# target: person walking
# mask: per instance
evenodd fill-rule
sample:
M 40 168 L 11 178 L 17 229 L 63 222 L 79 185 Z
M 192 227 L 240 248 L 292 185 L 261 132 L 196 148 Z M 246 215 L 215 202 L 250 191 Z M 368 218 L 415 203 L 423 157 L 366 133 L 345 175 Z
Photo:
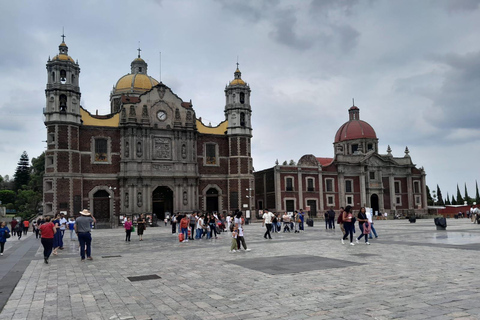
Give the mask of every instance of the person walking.
M 28 220 L 25 219 L 23 222 L 23 231 L 24 235 L 27 235 L 28 229 L 30 224 Z
M 337 219 L 337 224 L 339 224 L 341 230 L 343 235 L 345 235 L 345 230 L 343 222 L 343 216 L 344 208 L 342 207 L 341 206 L 339 215 Z
M 372 239 L 372 231 L 375 236 L 375 238 L 378 238 L 378 236 L 374 227 L 373 219 L 372 208 L 369 208 L 366 212 L 367 219 L 370 225 L 370 228 L 371 230 L 369 234 L 369 239 Z
M 143 241 L 143 236 L 144 232 L 146 229 L 146 221 L 144 215 L 145 214 L 140 214 L 139 218 L 137 220 L 137 234 L 139 237 L 140 238 L 139 241 Z
M 251 251 L 251 249 L 248 249 L 244 238 L 244 229 L 243 227 L 245 222 L 242 215 L 243 215 L 242 211 L 238 211 L 235 216 L 234 221 L 234 225 L 237 229 L 237 239 L 236 237 L 237 245 L 237 250 L 238 252 L 241 248 L 242 245 L 245 251 Z
M 284 212 L 283 219 L 283 231 L 284 233 L 288 231 L 290 234 L 290 223 L 291 219 L 287 212 Z
M 131 217 L 128 217 L 126 222 L 124 223 L 124 227 L 126 234 L 125 242 L 126 241 L 130 241 L 131 239 L 132 226 L 133 226 L 131 219 Z
M 41 235 L 41 242 L 44 249 L 43 253 L 44 255 L 44 263 L 48 265 L 48 260 L 52 252 L 54 237 L 56 230 L 55 226 L 52 221 L 51 223 L 51 217 L 46 215 L 44 223 L 42 223 L 39 227 Z
M 39 236 L 39 231 L 38 227 L 37 220 L 33 220 L 35 221 L 32 221 L 32 232 L 35 233 L 36 237 L 37 240 Z
M 217 220 L 214 214 L 210 214 L 208 221 L 208 227 L 210 228 L 209 235 L 209 239 L 211 239 L 215 234 L 215 239 L 218 239 L 217 235 L 216 226 L 216 222 Z
M 331 206 L 327 212 L 328 214 L 328 223 L 329 229 L 335 229 L 335 212 Z
M 181 232 L 184 236 L 182 243 L 183 242 L 188 242 L 189 238 L 188 237 L 188 229 L 190 222 L 190 218 L 186 215 L 181 219 L 180 224 Z
M 299 230 L 302 231 L 304 231 L 304 224 L 305 214 L 303 210 L 304 209 L 300 209 L 300 212 L 298 213 L 300 220 Z
M 59 226 L 60 233 L 59 242 L 59 249 L 62 250 L 64 249 L 63 238 L 64 238 L 64 234 L 66 230 L 66 226 L 68 222 L 69 221 L 65 218 L 65 214 L 61 213 L 60 215 Z
M 14 218 L 12 218 L 12 220 L 10 222 L 12 233 L 13 236 L 17 235 L 16 234 L 16 233 L 15 229 L 18 223 L 18 221 Z
M 74 239 L 73 240 L 74 229 L 75 221 L 73 217 L 70 217 L 69 221 L 67 222 L 67 226 L 70 231 L 70 240 L 73 241 Z
M 237 242 L 238 230 L 235 226 L 233 226 L 233 230 L 231 234 L 232 238 L 230 252 L 233 253 L 237 252 L 238 246 Z
M 197 228 L 195 236 L 195 239 L 200 240 L 202 237 L 204 227 L 204 223 L 203 214 L 200 214 L 198 218 L 196 228 Z
M 194 240 L 195 230 L 198 217 L 196 212 L 194 212 L 190 215 L 189 224 L 189 225 L 191 232 L 190 236 L 190 240 Z
M 0 256 L 3 256 L 5 244 L 7 242 L 7 238 L 11 237 L 10 236 L 10 229 L 6 226 L 6 222 L 2 221 L 0 224 Z
M 272 239 L 270 232 L 271 232 L 272 228 L 272 222 L 274 217 L 273 213 L 269 212 L 266 208 L 265 211 L 265 213 L 263 215 L 263 224 L 266 228 L 266 231 L 264 235 L 264 237 L 266 240 L 268 235 L 268 239 Z
M 60 214 L 57 214 L 55 218 L 52 222 L 54 225 L 56 229 L 56 232 L 54 233 L 53 244 L 53 255 L 57 255 L 58 254 L 58 250 L 60 247 L 61 238 L 60 227 Z
M 359 222 L 359 226 L 361 233 L 361 235 L 360 236 L 356 238 L 356 243 L 358 244 L 360 239 L 363 237 L 365 238 L 365 244 L 367 245 L 371 244 L 368 241 L 368 234 L 369 232 L 366 234 L 364 231 L 364 227 L 365 223 L 368 223 L 367 214 L 366 216 L 366 211 L 365 207 L 361 207 L 361 208 L 357 215 L 357 219 Z M 370 225 L 369 227 L 369 231 L 370 231 Z
M 75 229 L 80 245 L 80 249 L 81 261 L 85 261 L 85 254 L 88 260 L 93 260 L 91 253 L 91 244 L 92 240 L 91 233 L 91 227 L 92 223 L 96 223 L 95 219 L 87 209 L 85 209 L 79 213 L 82 214 L 76 219 L 75 224 Z
M 170 222 L 172 229 L 172 233 L 174 236 L 176 232 L 176 228 L 177 218 L 175 214 L 172 214 L 172 218 L 171 218 Z
M 15 234 L 17 235 L 19 241 L 21 239 L 23 232 L 23 226 L 21 222 L 20 222 L 18 223 L 17 223 L 14 230 L 15 230 Z
M 345 233 L 342 239 L 342 244 L 344 244 L 344 240 L 346 240 L 350 235 L 350 245 L 354 247 L 353 238 L 353 221 L 352 208 L 351 206 L 347 206 L 344 211 L 343 214 L 342 218 L 345 231 Z

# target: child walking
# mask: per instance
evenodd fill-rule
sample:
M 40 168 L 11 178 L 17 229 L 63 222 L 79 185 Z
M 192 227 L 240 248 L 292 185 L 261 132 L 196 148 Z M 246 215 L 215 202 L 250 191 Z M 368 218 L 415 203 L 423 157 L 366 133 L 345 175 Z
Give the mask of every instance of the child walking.
M 238 228 L 236 227 L 235 226 L 232 233 L 232 237 L 231 248 L 230 252 L 233 253 L 237 252 L 238 249 L 237 244 Z

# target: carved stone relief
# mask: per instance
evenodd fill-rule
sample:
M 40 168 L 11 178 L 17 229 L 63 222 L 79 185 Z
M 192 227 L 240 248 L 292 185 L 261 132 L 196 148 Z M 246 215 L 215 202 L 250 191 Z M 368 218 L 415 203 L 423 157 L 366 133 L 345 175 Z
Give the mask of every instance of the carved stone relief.
M 163 138 L 157 137 L 155 138 L 154 139 L 154 147 L 153 158 L 156 159 L 171 159 L 171 139 L 169 138 Z
M 185 159 L 187 158 L 186 146 L 184 143 L 182 146 L 182 158 Z
M 175 119 L 177 120 L 181 119 L 180 114 L 180 112 L 178 108 L 175 110 Z
M 131 117 L 135 117 L 136 115 L 135 108 L 132 104 L 132 106 L 130 106 L 130 110 L 129 115 Z
M 187 111 L 186 119 L 187 121 L 191 121 L 192 120 L 192 116 L 190 111 Z
M 148 116 L 148 112 L 147 107 L 148 106 L 144 105 L 142 111 L 142 116 L 143 118 L 147 118 Z
M 161 86 L 157 88 L 160 99 L 163 99 L 165 94 L 166 89 L 165 88 L 164 86 Z
M 129 194 L 127 191 L 125 194 L 125 208 L 128 208 L 129 206 Z
M 143 203 L 142 202 L 142 192 L 138 192 L 137 195 L 137 205 L 138 207 L 142 207 Z
M 170 165 L 158 164 L 152 164 L 152 170 L 157 171 L 172 171 L 173 169 L 174 168 Z
M 143 149 L 142 142 L 140 141 L 137 142 L 137 146 L 136 153 L 137 157 L 142 157 L 143 153 Z
M 127 140 L 125 143 L 125 150 L 124 154 L 127 159 L 129 156 L 129 143 Z

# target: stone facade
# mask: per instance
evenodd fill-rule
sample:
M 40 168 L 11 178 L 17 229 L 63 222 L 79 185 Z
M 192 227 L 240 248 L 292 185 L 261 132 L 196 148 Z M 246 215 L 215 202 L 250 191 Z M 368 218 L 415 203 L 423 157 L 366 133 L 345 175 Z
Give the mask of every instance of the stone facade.
M 349 109 L 349 121 L 340 127 L 335 137 L 334 146 L 335 158 L 318 158 L 313 155 L 305 155 L 298 161 L 297 165 L 277 165 L 271 168 L 255 173 L 256 206 L 259 210 L 265 208 L 278 211 L 291 211 L 310 207 L 310 214 L 323 216 L 323 212 L 332 207 L 337 210 L 351 204 L 356 210 L 363 206 L 372 207 L 374 211 L 383 212 L 408 214 L 412 212 L 425 212 L 427 208 L 426 175 L 423 168 L 417 168 L 412 162 L 407 147 L 403 157 L 393 157 L 389 146 L 386 154 L 378 154 L 378 140 L 372 127 L 364 121 L 360 120 L 359 109 L 355 105 Z
M 185 102 L 168 87 L 147 75 L 147 63 L 139 56 L 131 63 L 131 73 L 120 78 L 111 94 L 111 114 L 102 116 L 93 115 L 79 105 L 81 92 L 78 84 L 80 68 L 68 54 L 68 47 L 62 41 L 59 54 L 46 65 L 49 74 L 46 93 L 47 105 L 44 111 L 47 131 L 46 171 L 44 181 L 44 214 L 52 214 L 62 211 L 75 215 L 85 207 L 92 212 L 101 226 L 112 227 L 118 225 L 121 216 L 155 213 L 162 220 L 167 212 L 191 212 L 197 210 L 224 212 L 239 209 L 250 209 L 248 194 L 253 185 L 251 146 L 252 131 L 251 124 L 250 87 L 242 80 L 238 65 L 233 79 L 225 89 L 226 102 L 224 110 L 226 120 L 215 127 L 205 126 L 197 116 L 191 102 Z

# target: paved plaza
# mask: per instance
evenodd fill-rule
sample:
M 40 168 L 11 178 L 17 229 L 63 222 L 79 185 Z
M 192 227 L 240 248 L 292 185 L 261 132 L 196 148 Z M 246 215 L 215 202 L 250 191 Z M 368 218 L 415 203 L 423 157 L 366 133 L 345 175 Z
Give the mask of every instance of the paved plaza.
M 68 231 L 65 235 L 66 248 L 56 256 L 52 256 L 48 265 L 44 264 L 40 242 L 30 235 L 19 242 L 15 240 L 7 242 L 7 251 L 0 261 L 0 284 L 19 280 L 0 313 L 0 319 L 276 319 L 480 319 L 480 280 L 479 275 L 480 227 L 466 219 L 448 220 L 447 231 L 436 231 L 432 218 L 411 224 L 406 220 L 375 221 L 375 226 L 380 238 L 370 240 L 370 247 L 363 243 L 352 246 L 340 242 L 341 230 L 326 230 L 323 221 L 316 221 L 313 228 L 307 226 L 304 233 L 275 233 L 272 240 L 263 239 L 264 228 L 258 223 L 245 226 L 245 238 L 250 252 L 229 253 L 231 239 L 229 234 L 221 234 L 217 240 L 198 240 L 180 243 L 169 227 L 148 228 L 142 242 L 132 235 L 132 242 L 125 242 L 123 229 L 93 231 L 93 261 L 80 262 L 76 241 L 70 241 Z

